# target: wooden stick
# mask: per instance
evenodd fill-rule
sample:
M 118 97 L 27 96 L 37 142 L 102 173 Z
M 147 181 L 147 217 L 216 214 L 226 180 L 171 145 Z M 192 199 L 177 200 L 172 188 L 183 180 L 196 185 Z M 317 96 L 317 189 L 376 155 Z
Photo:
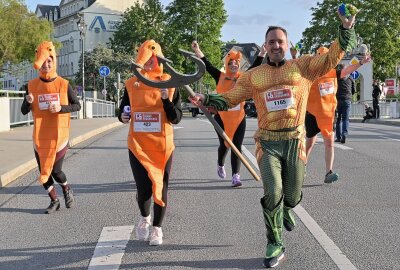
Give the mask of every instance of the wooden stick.
M 252 175 L 255 179 L 255 180 L 259 181 L 260 177 L 254 170 L 248 162 L 236 147 L 224 131 L 215 120 L 212 116 L 211 114 L 204 105 L 198 105 L 198 107 L 202 110 L 204 114 L 212 124 L 216 130 L 219 135 L 228 143 L 232 150 L 237 156 Z M 187 85 L 184 85 L 184 87 L 189 93 L 191 97 L 195 97 L 195 94 L 191 87 Z

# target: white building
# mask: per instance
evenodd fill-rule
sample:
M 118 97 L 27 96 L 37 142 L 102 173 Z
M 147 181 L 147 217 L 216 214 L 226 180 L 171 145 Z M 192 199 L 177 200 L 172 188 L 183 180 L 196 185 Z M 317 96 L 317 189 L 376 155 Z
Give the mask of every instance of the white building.
M 73 79 L 79 68 L 79 60 L 82 54 L 82 44 L 81 35 L 77 25 L 79 18 L 83 19 L 87 28 L 84 38 L 84 51 L 90 51 L 99 44 L 107 44 L 116 30 L 116 27 L 121 18 L 122 13 L 138 2 L 142 4 L 146 0 L 61 0 L 59 6 L 41 5 L 37 5 L 35 13 L 38 17 L 46 19 L 53 22 L 54 26 L 54 39 L 58 40 L 62 45 L 61 49 L 57 53 L 57 73 L 61 76 L 65 78 Z M 21 63 L 17 68 L 13 67 L 7 68 L 10 70 L 18 70 L 12 74 L 7 74 L 2 78 L 4 89 L 16 90 L 38 75 L 37 71 L 33 69 L 31 63 Z

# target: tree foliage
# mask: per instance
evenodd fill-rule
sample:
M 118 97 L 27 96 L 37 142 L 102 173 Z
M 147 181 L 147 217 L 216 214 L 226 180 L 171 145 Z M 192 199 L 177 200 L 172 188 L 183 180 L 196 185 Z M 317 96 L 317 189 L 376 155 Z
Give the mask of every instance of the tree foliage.
M 122 83 L 133 75 L 130 71 L 130 67 L 133 56 L 122 52 L 117 52 L 102 45 L 99 45 L 90 52 L 85 53 L 85 91 L 95 91 L 100 92 L 104 87 L 104 79 L 99 74 L 99 68 L 102 66 L 108 66 L 110 69 L 110 75 L 106 77 L 107 100 L 117 101 L 117 90 L 114 85 L 117 80 L 117 73 L 120 73 L 121 84 Z M 82 85 L 82 57 L 79 63 L 79 70 L 75 75 L 75 79 L 78 85 Z
M 351 3 L 361 10 L 357 15 L 355 28 L 360 41 L 370 46 L 370 50 L 374 61 L 374 78 L 382 80 L 395 76 L 395 70 L 396 64 L 400 64 L 400 12 L 400 1 L 396 0 L 356 0 Z M 321 45 L 328 46 L 337 36 L 337 31 L 340 21 L 336 14 L 336 10 L 343 0 L 326 0 L 317 3 L 317 7 L 312 8 L 312 19 L 310 23 L 311 26 L 303 32 L 303 45 L 302 53 L 312 53 Z
M 116 33 L 111 41 L 111 47 L 117 51 L 126 52 L 131 52 L 147 39 L 153 39 L 161 45 L 165 57 L 173 61 L 173 67 L 177 70 L 184 73 L 194 73 L 195 67 L 191 61 L 185 60 L 178 50 L 181 49 L 191 51 L 190 46 L 191 42 L 195 39 L 199 41 L 202 49 L 209 60 L 217 66 L 222 65 L 221 56 L 221 46 L 224 44 L 220 41 L 222 25 L 226 22 L 227 17 L 222 0 L 177 0 L 173 1 L 164 9 L 159 0 L 148 0 L 147 4 L 139 5 L 137 4 L 123 14 L 121 22 Z M 196 86 L 205 84 L 209 86 L 216 85 L 210 77 L 206 77 L 202 84 L 196 84 Z M 186 99 L 187 93 L 181 90 L 183 97 L 182 99 Z
M 27 8 L 21 0 L 0 0 L 0 66 L 4 65 L 8 60 L 12 63 L 18 63 L 24 60 L 32 60 L 34 56 L 35 50 L 38 44 L 44 40 L 49 40 L 53 31 L 52 24 L 46 20 L 39 19 L 34 13 L 29 12 Z
M 126 11 L 122 16 L 122 20 L 118 27 L 118 29 L 111 40 L 111 48 L 120 52 L 131 53 L 136 51 L 140 44 L 149 39 L 153 39 L 163 45 L 166 26 L 166 16 L 162 6 L 159 0 L 149 0 L 142 4 L 137 3 Z
M 224 4 L 222 0 L 175 0 L 166 7 L 168 22 L 167 47 L 166 51 L 168 52 L 169 58 L 173 60 L 174 64 L 181 68 L 182 72 L 190 73 L 196 71 L 193 63 L 184 59 L 178 51 L 180 49 L 191 51 L 191 42 L 196 39 L 198 41 L 203 52 L 211 63 L 218 67 L 222 67 L 222 59 L 221 48 L 223 44 L 220 39 L 221 37 L 221 30 L 227 19 L 227 15 L 224 8 Z M 197 83 L 194 87 L 197 91 L 202 92 L 207 90 L 203 87 L 215 89 L 215 81 L 207 74 L 198 85 Z M 184 97 L 186 93 L 182 93 Z

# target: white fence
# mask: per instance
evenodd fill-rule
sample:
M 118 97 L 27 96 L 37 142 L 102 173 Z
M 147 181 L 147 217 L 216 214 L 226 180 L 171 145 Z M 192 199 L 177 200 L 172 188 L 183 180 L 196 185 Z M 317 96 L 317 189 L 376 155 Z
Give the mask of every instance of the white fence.
M 25 91 L 20 91 L 0 90 L 0 132 L 10 130 L 11 127 L 26 124 L 30 125 L 33 121 L 32 114 L 23 115 L 21 112 L 21 106 L 23 102 Z M 86 118 L 109 117 L 115 117 L 115 103 L 113 102 L 90 98 L 86 98 Z M 75 112 L 71 113 L 71 118 L 80 119 L 84 118 L 83 113 L 83 108 L 79 112 Z M 83 101 L 81 100 L 81 105 L 83 106 Z
M 380 117 L 383 118 L 398 118 L 400 117 L 399 112 L 400 114 L 400 101 L 397 99 L 389 99 L 385 100 L 380 100 L 379 106 L 380 110 Z M 365 105 L 363 104 L 368 104 L 372 109 L 372 100 L 364 100 L 366 101 L 353 102 L 351 108 L 350 117 L 355 118 L 362 118 L 365 114 Z

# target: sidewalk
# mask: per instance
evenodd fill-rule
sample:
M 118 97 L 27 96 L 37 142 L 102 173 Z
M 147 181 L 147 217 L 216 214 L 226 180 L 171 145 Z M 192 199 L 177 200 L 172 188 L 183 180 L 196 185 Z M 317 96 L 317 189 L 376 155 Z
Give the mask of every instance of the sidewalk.
M 400 118 L 382 118 L 378 119 L 370 119 L 366 120 L 365 124 L 378 124 L 387 125 L 400 126 Z M 364 119 L 361 118 L 350 118 L 350 122 L 359 123 Z
M 33 126 L 23 126 L 14 128 L 6 132 L 0 132 L 0 188 L 8 184 L 29 171 L 37 167 L 37 165 L 33 151 L 32 132 Z M 94 136 L 103 132 L 122 125 L 115 116 L 114 118 L 99 118 L 75 120 L 71 120 L 70 141 L 71 146 L 78 144 Z

